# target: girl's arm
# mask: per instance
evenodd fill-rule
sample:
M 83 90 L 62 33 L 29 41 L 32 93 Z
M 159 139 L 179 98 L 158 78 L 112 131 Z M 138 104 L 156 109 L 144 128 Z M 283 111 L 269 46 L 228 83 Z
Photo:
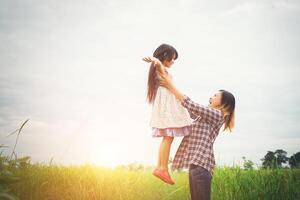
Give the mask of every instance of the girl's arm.
M 170 90 L 181 103 L 188 111 L 194 115 L 199 116 L 200 116 L 210 122 L 214 123 L 218 123 L 223 119 L 223 115 L 221 111 L 217 109 L 199 104 L 193 101 L 187 96 L 185 95 L 177 89 L 168 76 L 162 75 L 160 76 L 162 76 L 160 80 L 160 85 L 165 87 Z
M 150 63 L 150 62 L 154 63 L 154 65 L 158 70 L 160 74 L 166 74 L 165 71 L 164 67 L 159 59 L 158 59 L 154 57 L 145 57 L 144 56 L 143 61 Z

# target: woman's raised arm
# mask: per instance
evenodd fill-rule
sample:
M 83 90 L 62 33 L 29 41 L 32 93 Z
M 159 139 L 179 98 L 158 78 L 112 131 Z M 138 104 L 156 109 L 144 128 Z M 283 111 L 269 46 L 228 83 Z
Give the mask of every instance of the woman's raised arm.
M 165 87 L 170 90 L 186 109 L 191 113 L 197 116 L 200 116 L 208 121 L 212 122 L 213 123 L 218 123 L 223 119 L 223 115 L 221 111 L 217 109 L 199 104 L 193 101 L 187 96 L 185 95 L 177 89 L 169 77 L 161 74 L 160 85 Z
M 170 77 L 164 74 L 160 74 L 160 78 L 159 81 L 161 86 L 165 87 L 170 90 L 181 103 L 183 102 L 184 98 L 183 92 L 182 94 L 175 86 L 172 81 Z

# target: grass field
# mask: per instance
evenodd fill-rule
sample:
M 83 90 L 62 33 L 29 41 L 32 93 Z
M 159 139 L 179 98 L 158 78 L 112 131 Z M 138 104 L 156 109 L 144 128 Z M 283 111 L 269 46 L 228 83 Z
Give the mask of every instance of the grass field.
M 11 186 L 11 192 L 15 194 L 22 200 L 84 200 L 86 199 L 109 200 L 189 200 L 189 193 L 188 176 L 187 172 L 172 172 L 171 174 L 176 183 L 175 185 L 171 186 L 164 183 L 151 175 L 151 170 L 109 169 L 86 164 L 81 166 L 64 166 L 50 165 L 35 164 L 29 165 L 24 168 L 17 168 L 12 172 L 21 179 Z M 250 170 L 244 170 L 237 167 L 232 168 L 226 167 L 216 168 L 212 184 L 212 200 L 269 200 L 286 200 L 284 199 L 295 200 L 300 199 L 300 169 Z

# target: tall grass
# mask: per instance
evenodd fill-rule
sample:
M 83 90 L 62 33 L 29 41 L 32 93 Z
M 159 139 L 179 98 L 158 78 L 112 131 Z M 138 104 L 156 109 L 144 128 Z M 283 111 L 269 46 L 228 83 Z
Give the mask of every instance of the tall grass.
M 30 164 L 29 162 L 30 158 L 31 157 L 27 156 L 22 158 L 17 158 L 17 154 L 15 152 L 16 147 L 19 137 L 24 126 L 29 120 L 28 118 L 21 126 L 21 127 L 14 131 L 8 135 L 6 136 L 8 137 L 17 133 L 17 135 L 13 149 L 11 154 L 10 157 L 2 155 L 3 153 L 2 149 L 7 147 L 9 147 L 2 144 L 0 146 L 0 195 L 0 199 L 15 200 L 19 199 L 18 198 L 17 196 L 11 193 L 11 187 L 12 189 L 14 183 L 20 180 L 20 178 L 15 175 L 12 171 L 13 171 L 19 168 L 23 168 Z M 13 156 L 15 156 L 14 158 L 13 160 Z
M 24 170 L 14 172 L 23 180 L 14 185 L 13 192 L 22 199 L 35 199 L 76 200 L 90 199 L 105 200 L 118 200 L 141 199 L 147 200 L 158 199 L 164 199 L 168 200 L 175 199 L 188 199 L 188 180 L 185 174 L 174 174 L 177 181 L 177 185 L 171 187 L 158 180 L 151 175 L 150 171 L 135 171 L 98 167 L 90 165 L 74 166 L 55 166 L 33 165 Z
M 14 200 L 18 199 L 25 200 L 186 200 L 190 199 L 189 190 L 188 173 L 184 171 L 178 172 L 174 172 L 171 174 L 176 183 L 175 185 L 168 185 L 151 175 L 152 168 L 135 167 L 112 169 L 87 164 L 79 166 L 67 166 L 53 165 L 51 160 L 49 164 L 31 164 L 29 156 L 18 159 L 15 150 L 19 136 L 23 127 L 28 120 L 26 120 L 21 127 L 9 135 L 17 134 L 16 140 L 11 156 L 3 156 L 0 151 L 0 199 Z M 216 167 L 212 182 L 212 200 L 300 200 L 300 169 L 270 169 L 244 170 L 239 167 Z M 6 146 L 0 145 L 0 150 Z
M 15 184 L 12 190 L 20 199 L 37 200 L 47 199 L 48 200 L 80 200 L 84 199 L 111 200 L 133 200 L 137 199 L 150 200 L 181 200 L 185 200 L 189 199 L 189 192 L 188 173 L 183 171 L 171 173 L 176 183 L 172 186 L 164 183 L 151 175 L 151 170 L 128 170 L 104 168 L 91 165 L 73 166 L 60 166 L 35 164 L 21 170 L 17 169 L 13 172 L 22 180 Z M 238 167 L 232 168 L 226 167 L 216 168 L 212 183 L 212 199 L 217 200 L 269 200 L 293 200 L 300 199 L 300 169 L 252 170 L 244 170 Z
M 224 200 L 230 199 L 231 200 L 249 199 L 250 200 L 277 200 L 296 200 L 300 199 L 300 169 L 270 169 L 248 170 L 244 170 L 238 167 L 231 168 L 227 167 L 222 168 L 217 169 L 213 179 L 212 190 L 213 199 Z

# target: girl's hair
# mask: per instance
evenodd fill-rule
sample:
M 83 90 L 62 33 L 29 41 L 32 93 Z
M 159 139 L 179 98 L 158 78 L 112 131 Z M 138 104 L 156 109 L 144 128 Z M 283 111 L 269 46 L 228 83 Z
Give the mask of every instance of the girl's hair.
M 156 70 L 158 70 L 152 62 L 151 64 L 148 75 L 147 94 L 147 99 L 149 104 L 153 103 L 155 98 L 158 86 L 159 86 L 156 74 Z M 162 44 L 154 51 L 153 56 L 154 57 L 160 60 L 162 64 L 165 61 L 171 61 L 175 54 L 175 60 L 178 58 L 178 54 L 176 49 L 170 45 L 166 44 Z
M 228 130 L 231 132 L 234 127 L 235 103 L 235 97 L 229 92 L 225 90 L 219 90 L 221 93 L 221 108 L 225 116 L 224 116 L 225 118 L 224 127 L 223 131 Z

